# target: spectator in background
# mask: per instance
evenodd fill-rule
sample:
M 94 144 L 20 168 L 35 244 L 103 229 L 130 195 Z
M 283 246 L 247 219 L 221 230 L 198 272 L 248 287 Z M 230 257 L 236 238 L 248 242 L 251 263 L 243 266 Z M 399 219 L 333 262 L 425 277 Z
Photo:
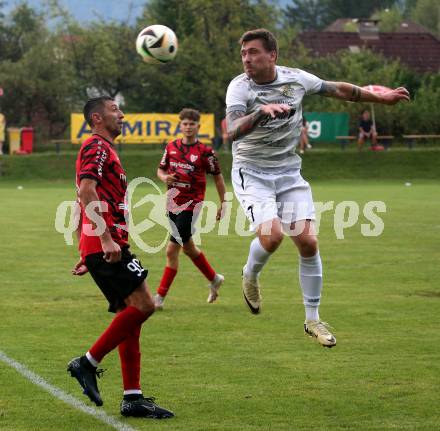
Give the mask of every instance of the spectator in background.
M 377 133 L 373 122 L 370 117 L 370 114 L 368 110 L 363 110 L 360 118 L 359 127 L 358 150 L 361 151 L 366 139 L 371 139 L 372 145 L 373 147 L 377 145 Z
M 304 154 L 305 150 L 310 148 L 311 150 L 312 146 L 309 142 L 308 135 L 308 129 L 309 125 L 305 117 L 303 115 L 302 119 L 302 123 L 300 139 L 299 147 L 300 145 L 299 152 L 300 154 Z
M 3 153 L 3 145 L 5 141 L 5 137 L 6 123 L 5 117 L 0 111 L 0 155 L 4 154 Z

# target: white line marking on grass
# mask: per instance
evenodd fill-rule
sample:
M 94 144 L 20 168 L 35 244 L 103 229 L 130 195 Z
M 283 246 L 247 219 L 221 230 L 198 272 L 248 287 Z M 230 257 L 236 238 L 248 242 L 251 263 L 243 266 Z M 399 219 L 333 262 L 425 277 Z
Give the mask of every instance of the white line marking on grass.
M 92 416 L 119 431 L 136 431 L 135 429 L 123 423 L 118 421 L 111 416 L 107 415 L 104 411 L 91 407 L 67 393 L 45 381 L 44 379 L 31 371 L 25 366 L 9 357 L 0 350 L 0 360 L 14 369 L 34 384 L 42 388 L 58 399 L 83 412 Z

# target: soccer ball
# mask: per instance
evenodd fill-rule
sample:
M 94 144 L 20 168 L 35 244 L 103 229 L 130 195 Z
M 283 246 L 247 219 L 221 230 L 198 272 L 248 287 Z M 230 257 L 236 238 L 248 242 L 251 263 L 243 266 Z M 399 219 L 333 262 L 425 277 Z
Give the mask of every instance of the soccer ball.
M 166 63 L 173 60 L 177 53 L 178 47 L 178 42 L 175 33 L 169 28 L 163 25 L 151 25 L 142 30 L 137 37 L 136 42 L 136 50 L 145 62 L 158 64 L 161 63 Z

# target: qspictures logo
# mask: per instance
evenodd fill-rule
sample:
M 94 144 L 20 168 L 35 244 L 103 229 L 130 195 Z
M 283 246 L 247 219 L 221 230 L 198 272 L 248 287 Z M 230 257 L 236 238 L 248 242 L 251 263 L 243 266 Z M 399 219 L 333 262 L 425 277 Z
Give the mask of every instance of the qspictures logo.
M 171 234 L 182 245 L 178 230 L 174 224 L 167 216 L 167 208 L 172 207 L 175 214 L 186 210 L 192 201 L 180 206 L 175 203 L 174 199 L 180 192 L 175 187 L 164 193 L 154 181 L 145 177 L 138 177 L 128 184 L 124 206 L 125 222 L 116 228 L 128 230 L 131 243 L 146 253 L 158 253 L 164 249 Z M 212 233 L 222 237 L 233 235 L 244 237 L 253 236 L 255 227 L 252 222 L 257 211 L 264 211 L 264 204 L 259 209 L 254 206 L 245 212 L 240 205 L 233 206 L 233 194 L 227 191 L 222 208 L 222 218 L 217 222 L 218 203 L 210 201 L 206 201 L 196 204 L 193 210 L 192 229 L 194 233 L 192 237 L 196 245 L 201 245 L 203 234 Z M 382 201 L 369 201 L 362 205 L 354 201 L 328 202 L 314 202 L 315 230 L 318 234 L 323 213 L 332 213 L 333 229 L 336 239 L 343 240 L 347 229 L 358 228 L 363 237 L 378 237 L 384 232 L 385 224 L 379 214 L 387 212 L 386 204 Z M 55 217 L 55 229 L 62 234 L 67 245 L 72 246 L 80 220 L 80 207 L 78 201 L 63 201 L 58 205 Z M 82 226 L 85 235 L 96 236 L 102 235 L 106 228 L 105 220 L 95 212 L 98 207 L 101 212 L 109 211 L 105 202 L 91 202 L 85 209 L 86 215 L 96 225 L 88 224 Z M 307 206 L 307 202 L 275 202 L 281 220 L 293 212 L 300 214 Z M 298 222 L 294 224 L 283 224 L 285 235 L 298 235 L 303 227 L 302 223 Z M 270 228 L 262 233 L 270 235 Z

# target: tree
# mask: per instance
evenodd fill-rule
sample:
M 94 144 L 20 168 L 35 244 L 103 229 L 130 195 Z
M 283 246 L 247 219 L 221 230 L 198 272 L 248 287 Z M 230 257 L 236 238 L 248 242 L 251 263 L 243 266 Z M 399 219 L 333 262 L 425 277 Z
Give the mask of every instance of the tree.
M 379 31 L 384 32 L 393 32 L 397 30 L 404 19 L 401 11 L 398 6 L 394 6 L 393 8 L 377 11 L 373 14 L 371 18 L 380 20 L 379 23 Z
M 303 31 L 322 29 L 326 24 L 328 20 L 327 17 L 329 15 L 328 4 L 327 2 L 320 0 L 297 0 L 292 2 L 292 4 L 287 6 L 285 10 L 285 24 L 288 26 L 298 27 Z
M 396 0 L 371 0 L 367 1 L 351 0 L 321 0 L 328 5 L 328 24 L 339 18 L 369 18 L 373 12 L 380 9 L 392 7 L 396 2 Z
M 421 84 L 417 92 L 414 92 L 411 103 L 395 105 L 396 109 L 394 113 L 395 123 L 399 127 L 402 132 L 411 134 L 415 133 L 440 134 L 440 124 L 438 120 L 438 102 L 440 99 L 440 73 L 428 75 L 423 77 Z
M 303 30 L 319 30 L 327 26 L 339 18 L 368 18 L 376 10 L 393 6 L 397 0 L 371 0 L 367 1 L 351 0 L 292 0 L 290 5 L 287 6 L 285 11 L 286 17 L 285 19 L 288 25 L 299 26 Z
M 31 49 L 36 40 L 40 37 L 44 37 L 46 31 L 43 16 L 37 13 L 25 3 L 22 3 L 13 10 L 10 15 L 10 24 L 6 24 L 3 20 L 0 24 L 0 60 L 8 60 L 16 61 L 22 57 L 27 50 Z
M 139 61 L 135 48 L 136 30 L 122 23 L 94 22 L 83 27 L 71 26 L 65 41 L 65 49 L 68 54 L 67 60 L 71 62 L 76 71 L 83 93 L 83 97 L 87 96 L 87 89 L 92 89 L 101 94 L 105 94 L 113 97 L 138 86 L 140 77 L 138 73 L 137 65 Z
M 19 126 L 28 125 L 36 126 L 45 137 L 62 132 L 68 125 L 67 120 L 71 111 L 73 88 L 75 80 L 73 70 L 68 66 L 60 55 L 58 40 L 56 36 L 47 34 L 45 38 L 41 38 L 17 61 L 8 60 L 1 62 L 0 71 L 0 80 L 5 91 L 2 102 L 2 109 L 8 119 L 8 123 Z
M 260 27 L 266 27 L 275 31 L 278 20 L 277 10 L 266 0 L 251 1 L 247 0 L 189 0 L 185 2 L 157 0 L 151 0 L 147 5 L 143 15 L 138 24 L 138 31 L 147 23 L 159 22 L 169 26 L 175 31 L 179 39 L 179 51 L 175 60 L 171 63 L 161 66 L 140 64 L 142 78 L 140 83 L 143 91 L 126 93 L 128 106 L 147 112 L 178 112 L 183 106 L 192 106 L 204 112 L 214 112 L 219 120 L 224 115 L 225 95 L 227 86 L 230 80 L 242 71 L 239 53 L 238 40 L 245 30 Z
M 0 81 L 5 93 L 2 99 L 2 110 L 8 119 L 8 123 L 16 126 L 31 125 L 38 128 L 44 136 L 48 136 L 59 133 L 66 129 L 69 117 L 74 101 L 75 76 L 73 70 L 65 60 L 65 55 L 60 36 L 47 28 L 44 16 L 37 13 L 25 4 L 20 4 L 10 13 L 10 24 L 6 24 L 1 27 L 0 60 Z
M 440 3 L 436 0 L 418 0 L 414 8 L 411 13 L 411 17 L 415 22 L 420 24 L 427 28 L 436 35 L 440 37 Z
M 377 107 L 379 125 L 393 130 L 404 130 L 415 123 L 410 119 L 416 119 L 421 132 L 432 132 L 436 123 L 439 77 L 428 79 L 409 71 L 397 62 L 389 62 L 381 56 L 365 50 L 359 54 L 341 53 L 328 58 L 316 58 L 309 55 L 304 47 L 292 44 L 298 29 L 290 27 L 279 28 L 279 14 L 268 0 L 187 0 L 184 4 L 179 0 L 151 0 L 135 28 L 124 23 L 98 21 L 84 25 L 76 22 L 63 12 L 58 14 L 62 19 L 58 27 L 47 27 L 47 18 L 22 5 L 13 10 L 8 21 L 0 19 L 0 82 L 6 93 L 1 102 L 9 124 L 21 125 L 30 124 L 41 128 L 45 136 L 54 136 L 63 132 L 69 125 L 70 113 L 81 109 L 91 89 L 100 94 L 122 95 L 126 102 L 124 110 L 128 112 L 177 112 L 185 106 L 195 107 L 203 112 L 214 112 L 218 121 L 224 114 L 226 88 L 231 79 L 242 72 L 238 40 L 244 31 L 263 26 L 274 32 L 278 38 L 280 49 L 279 64 L 302 68 L 328 80 L 343 80 L 361 85 L 380 83 L 391 87 L 401 85 L 408 86 L 416 102 L 397 108 Z M 135 49 L 135 38 L 146 23 L 163 22 L 174 29 L 179 39 L 179 51 L 175 61 L 164 65 L 144 64 Z M 328 111 L 349 111 L 355 119 L 361 106 L 321 97 L 310 97 L 305 100 L 305 110 Z

